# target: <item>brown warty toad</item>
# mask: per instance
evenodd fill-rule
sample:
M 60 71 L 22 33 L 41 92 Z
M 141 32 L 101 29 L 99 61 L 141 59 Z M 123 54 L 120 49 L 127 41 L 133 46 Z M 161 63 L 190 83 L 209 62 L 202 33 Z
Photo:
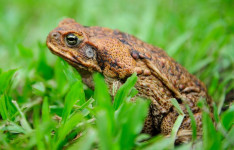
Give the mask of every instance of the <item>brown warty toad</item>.
M 160 133 L 165 135 L 169 135 L 171 131 L 178 114 L 175 108 L 171 103 L 171 99 L 175 98 L 186 115 L 177 134 L 177 143 L 188 142 L 192 137 L 191 123 L 185 104 L 189 105 L 193 113 L 196 121 L 198 137 L 200 136 L 202 131 L 201 109 L 197 107 L 198 100 L 202 98 L 211 106 L 212 99 L 208 95 L 205 85 L 194 76 L 190 74 L 187 70 L 167 55 L 165 51 L 152 45 L 148 44 L 129 34 L 114 30 L 102 27 L 94 26 L 91 27 L 83 26 L 71 19 L 65 19 L 60 22 L 57 28 L 50 32 L 47 38 L 47 45 L 51 51 L 51 52 L 67 61 L 71 65 L 76 68 L 81 75 L 84 83 L 91 88 L 95 88 L 92 81 L 92 72 L 99 72 L 104 75 L 105 80 L 108 85 L 111 93 L 116 93 L 112 91 L 113 85 L 120 87 L 126 80 L 130 76 L 134 73 L 137 73 L 138 79 L 135 87 L 139 92 L 138 96 L 151 100 L 150 110 L 144 126 L 143 132 L 153 135 Z

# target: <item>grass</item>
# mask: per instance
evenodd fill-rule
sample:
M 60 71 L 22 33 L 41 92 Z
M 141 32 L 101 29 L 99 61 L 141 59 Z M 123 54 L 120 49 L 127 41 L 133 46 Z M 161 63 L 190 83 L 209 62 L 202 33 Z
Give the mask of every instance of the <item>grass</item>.
M 233 8 L 233 1 L 229 0 L 220 1 L 216 0 L 199 1 L 148 0 L 144 1 L 132 0 L 106 0 L 78 0 L 62 1 L 42 0 L 38 1 L 28 0 L 14 0 L 6 1 L 0 0 L 0 57 L 0 149 L 81 149 L 135 149 L 139 150 L 162 149 L 229 149 L 233 148 L 234 130 L 233 126 L 234 104 L 222 112 L 222 108 L 225 103 L 225 95 L 234 88 L 234 63 Z M 108 27 L 130 33 L 149 43 L 163 48 L 171 56 L 199 78 L 207 85 L 208 91 L 215 102 L 214 109 L 214 124 L 210 119 L 208 110 L 202 100 L 199 105 L 203 111 L 203 140 L 197 140 L 195 132 L 193 132 L 193 141 L 185 145 L 174 146 L 175 135 L 183 117 L 183 113 L 178 109 L 180 116 L 177 120 L 170 138 L 165 138 L 160 135 L 146 141 L 149 136 L 140 133 L 146 116 L 149 104 L 146 100 L 138 98 L 134 104 L 128 100 L 138 92 L 133 87 L 137 78 L 134 74 L 117 92 L 112 103 L 102 76 L 94 73 L 95 91 L 88 89 L 81 81 L 81 77 L 65 62 L 50 53 L 45 44 L 47 33 L 57 26 L 58 22 L 64 17 L 71 17 L 82 24 L 91 26 L 95 25 Z M 192 129 L 196 131 L 196 125 L 193 120 Z M 177 107 L 176 101 L 172 100 L 173 105 Z M 193 118 L 191 112 L 189 117 Z

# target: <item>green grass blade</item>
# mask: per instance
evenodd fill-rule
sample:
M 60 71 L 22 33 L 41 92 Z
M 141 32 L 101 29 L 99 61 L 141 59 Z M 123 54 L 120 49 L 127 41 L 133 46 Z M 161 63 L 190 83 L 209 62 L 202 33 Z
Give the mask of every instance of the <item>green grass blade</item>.
M 202 100 L 199 102 L 201 107 L 203 108 L 202 117 L 202 121 L 203 137 L 203 146 L 205 150 L 214 149 L 221 149 L 221 134 L 218 132 L 216 130 L 210 116 L 207 106 L 205 105 L 203 100 Z
M 116 111 L 119 107 L 127 97 L 131 91 L 135 84 L 137 80 L 137 76 L 135 72 L 131 77 L 128 78 L 124 85 L 121 86 L 117 92 L 114 98 L 114 101 L 113 106 Z
M 113 114 L 113 110 L 111 110 L 112 106 L 111 105 L 111 99 L 110 95 L 108 91 L 109 91 L 102 75 L 98 73 L 97 73 L 93 75 L 94 83 L 95 83 L 94 98 L 97 102 L 98 103 L 98 107 L 100 107 L 104 109 L 107 109 L 108 111 L 112 111 Z
M 64 95 L 66 92 L 70 84 L 68 84 L 68 82 L 71 83 L 70 81 L 69 81 L 67 76 L 65 74 L 66 71 L 64 71 L 68 68 L 64 69 L 66 68 L 63 65 L 63 61 L 62 63 L 61 59 L 57 59 L 54 67 L 54 74 L 55 74 L 54 76 L 56 84 L 57 85 L 55 89 L 53 89 L 57 92 L 55 93 L 59 93 L 56 95 Z M 75 83 L 77 80 L 73 82 L 72 83 Z
M 1 94 L 9 87 L 14 74 L 15 74 L 16 70 L 17 69 L 12 69 L 14 70 L 10 70 L 6 72 L 2 72 L 0 75 L 0 94 Z
M 222 144 L 223 142 L 223 149 L 232 149 L 234 146 L 233 140 L 234 138 L 234 126 L 232 126 L 230 130 L 227 134 L 227 136 L 223 139 Z
M 11 85 L 11 82 L 14 75 L 16 71 L 16 69 L 15 69 L 5 72 L 1 72 L 0 77 L 0 114 L 4 120 L 8 119 L 10 120 L 14 119 L 12 118 L 16 111 L 16 109 L 9 96 L 7 96 L 7 94 Z
M 32 129 L 27 120 L 26 119 L 25 115 L 21 110 L 19 107 L 18 103 L 16 101 L 12 101 L 12 102 L 15 106 L 21 117 L 21 124 L 23 128 L 24 128 L 26 132 L 31 132 L 32 130 Z
M 176 138 L 177 133 L 181 125 L 184 118 L 184 114 L 182 110 L 179 105 L 179 104 L 176 99 L 172 98 L 174 99 L 171 99 L 171 101 L 173 105 L 176 109 L 179 114 L 179 115 L 176 120 L 172 129 L 171 134 L 171 141 L 172 139 L 171 147 L 174 148 L 174 145 Z
M 43 101 L 42 108 L 42 120 L 43 122 L 47 122 L 50 121 L 50 111 L 49 106 L 48 97 L 45 97 Z
M 82 136 L 84 137 L 80 137 L 72 146 L 67 149 L 70 150 L 89 150 L 93 149 L 92 146 L 94 143 L 97 137 L 96 132 L 95 130 L 91 128 L 92 129 L 87 130 L 89 131 L 85 133 L 86 134 Z
M 226 131 L 230 130 L 231 126 L 232 128 L 234 124 L 234 104 L 232 104 L 229 109 L 224 112 L 221 116 L 221 122 Z
M 114 116 L 114 112 L 113 108 L 111 104 L 111 98 L 106 84 L 102 75 L 98 73 L 97 73 L 93 75 L 93 77 L 95 85 L 94 98 L 97 102 L 97 106 L 95 110 L 96 121 L 97 127 L 97 131 L 99 138 L 100 149 L 106 150 L 113 149 L 118 149 L 117 144 L 118 143 L 115 143 L 113 139 L 114 135 L 115 127 Z
M 116 118 L 116 122 L 118 122 L 120 129 L 119 128 L 120 132 L 121 130 L 119 138 L 121 149 L 126 150 L 131 149 L 133 148 L 135 144 L 135 140 L 142 130 L 144 123 L 146 117 L 148 113 L 149 101 L 143 100 L 141 99 L 137 99 L 135 103 L 129 102 L 123 105 L 119 110 L 119 114 Z
M 176 109 L 177 111 L 180 115 L 184 115 L 183 111 L 182 110 L 179 105 L 179 104 L 175 98 L 171 99 L 171 102 Z
M 195 118 L 189 106 L 186 104 L 186 108 L 188 112 L 189 116 L 191 120 L 192 132 L 192 137 L 193 143 L 196 139 L 197 135 L 197 130 Z
M 43 129 L 40 130 L 41 125 L 40 118 L 40 108 L 38 105 L 34 107 L 33 112 L 33 124 L 35 128 L 35 136 L 37 148 L 39 150 L 44 150 L 45 148 L 45 142 L 42 140 L 44 140 L 43 138 L 44 136 Z M 33 136 L 32 138 L 34 138 Z
M 3 120 L 5 120 L 9 118 L 10 118 L 7 110 L 7 106 L 5 98 L 5 95 L 1 95 L 0 98 L 0 114 Z
M 59 128 L 57 134 L 56 132 L 56 137 L 54 143 L 55 141 L 55 147 L 53 148 L 57 149 L 62 145 L 60 145 L 61 143 L 65 138 L 75 127 L 78 123 L 80 123 L 83 118 L 83 115 L 79 113 L 75 113 L 77 114 L 73 114 L 66 122 L 67 123 L 62 124 Z
M 95 101 L 93 98 L 90 98 L 90 99 L 85 102 L 85 103 L 80 106 L 79 105 L 76 109 L 76 111 L 78 111 L 82 110 L 86 108 L 90 105 Z
M 98 132 L 99 142 L 100 149 L 105 150 L 107 150 L 114 149 L 112 150 L 119 149 L 118 143 L 114 142 L 114 134 L 115 124 L 113 122 L 113 118 L 110 118 L 111 115 L 110 115 L 108 111 L 104 110 L 99 110 L 96 115 L 96 120 L 97 128 Z
M 84 104 L 85 102 L 85 97 L 83 89 L 83 83 L 82 85 L 81 81 L 77 81 L 71 88 L 67 95 L 66 94 L 65 101 L 65 105 L 63 110 L 62 121 L 61 123 L 64 124 L 68 118 L 72 110 L 74 104 L 77 103 L 80 105 Z
M 13 133 L 21 133 L 26 134 L 25 129 L 23 128 L 19 125 L 12 121 L 11 121 L 7 123 L 9 124 L 8 125 L 1 129 L 0 130 L 1 131 L 5 131 Z
M 60 58 L 59 58 L 61 61 L 62 66 L 64 73 L 67 78 L 67 79 L 70 84 L 74 84 L 75 82 L 83 80 L 81 78 L 81 77 L 77 71 L 73 72 L 73 69 L 71 69 L 67 62 Z
M 171 140 L 170 138 L 166 138 L 160 135 L 158 136 L 156 136 L 151 139 L 150 139 L 146 141 L 142 142 L 140 146 L 135 149 L 137 150 L 160 150 L 169 149 L 168 147 L 170 146 Z

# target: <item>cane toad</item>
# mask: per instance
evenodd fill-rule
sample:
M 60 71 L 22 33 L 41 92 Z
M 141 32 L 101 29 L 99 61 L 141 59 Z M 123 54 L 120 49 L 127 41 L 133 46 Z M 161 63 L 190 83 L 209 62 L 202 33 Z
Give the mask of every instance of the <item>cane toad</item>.
M 202 98 L 206 99 L 207 103 L 211 105 L 211 99 L 207 94 L 206 88 L 202 82 L 192 75 L 184 68 L 174 60 L 167 55 L 165 51 L 161 49 L 146 43 L 129 34 L 107 28 L 94 26 L 91 27 L 83 26 L 72 19 L 65 19 L 60 22 L 57 28 L 50 32 L 47 38 L 47 45 L 51 52 L 61 57 L 78 70 L 82 77 L 84 82 L 93 89 L 93 85 L 91 76 L 93 72 L 99 72 L 103 74 L 106 82 L 112 91 L 113 84 L 120 86 L 130 76 L 134 73 L 137 73 L 138 79 L 135 87 L 139 92 L 139 96 L 144 97 L 151 100 L 150 110 L 144 126 L 143 132 L 153 135 L 159 133 L 169 135 L 178 114 L 170 101 L 172 98 L 176 98 L 185 114 L 185 117 L 181 126 L 177 134 L 177 142 L 186 142 L 190 140 L 192 136 L 190 119 L 185 108 L 185 104 L 189 105 L 194 115 L 196 122 L 198 135 L 201 135 L 201 111 L 196 105 L 199 99 Z

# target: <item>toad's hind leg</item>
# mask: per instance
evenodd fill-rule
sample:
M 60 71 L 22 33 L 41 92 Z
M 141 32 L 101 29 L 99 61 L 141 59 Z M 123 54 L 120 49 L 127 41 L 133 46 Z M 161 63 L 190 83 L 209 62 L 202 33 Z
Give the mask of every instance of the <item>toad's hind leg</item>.
M 149 112 L 144 124 L 144 126 L 142 132 L 142 133 L 146 133 L 152 135 L 153 135 L 154 130 L 153 119 L 150 112 Z
M 182 143 L 186 143 L 190 141 L 191 141 L 192 137 L 192 129 L 191 120 L 189 116 L 187 115 L 186 114 L 184 119 L 177 133 L 176 142 L 176 144 Z M 172 111 L 163 118 L 161 125 L 161 132 L 165 135 L 170 135 L 174 124 L 178 116 L 178 114 L 176 111 Z M 198 138 L 201 137 L 202 129 L 202 116 L 201 112 L 198 112 L 194 114 L 195 122 L 196 120 L 197 132 L 197 136 Z
M 157 133 L 157 129 L 155 123 L 155 118 L 152 114 L 152 107 L 150 107 L 147 118 L 146 118 L 142 132 L 143 133 L 144 133 L 148 134 L 152 136 L 156 134 Z

